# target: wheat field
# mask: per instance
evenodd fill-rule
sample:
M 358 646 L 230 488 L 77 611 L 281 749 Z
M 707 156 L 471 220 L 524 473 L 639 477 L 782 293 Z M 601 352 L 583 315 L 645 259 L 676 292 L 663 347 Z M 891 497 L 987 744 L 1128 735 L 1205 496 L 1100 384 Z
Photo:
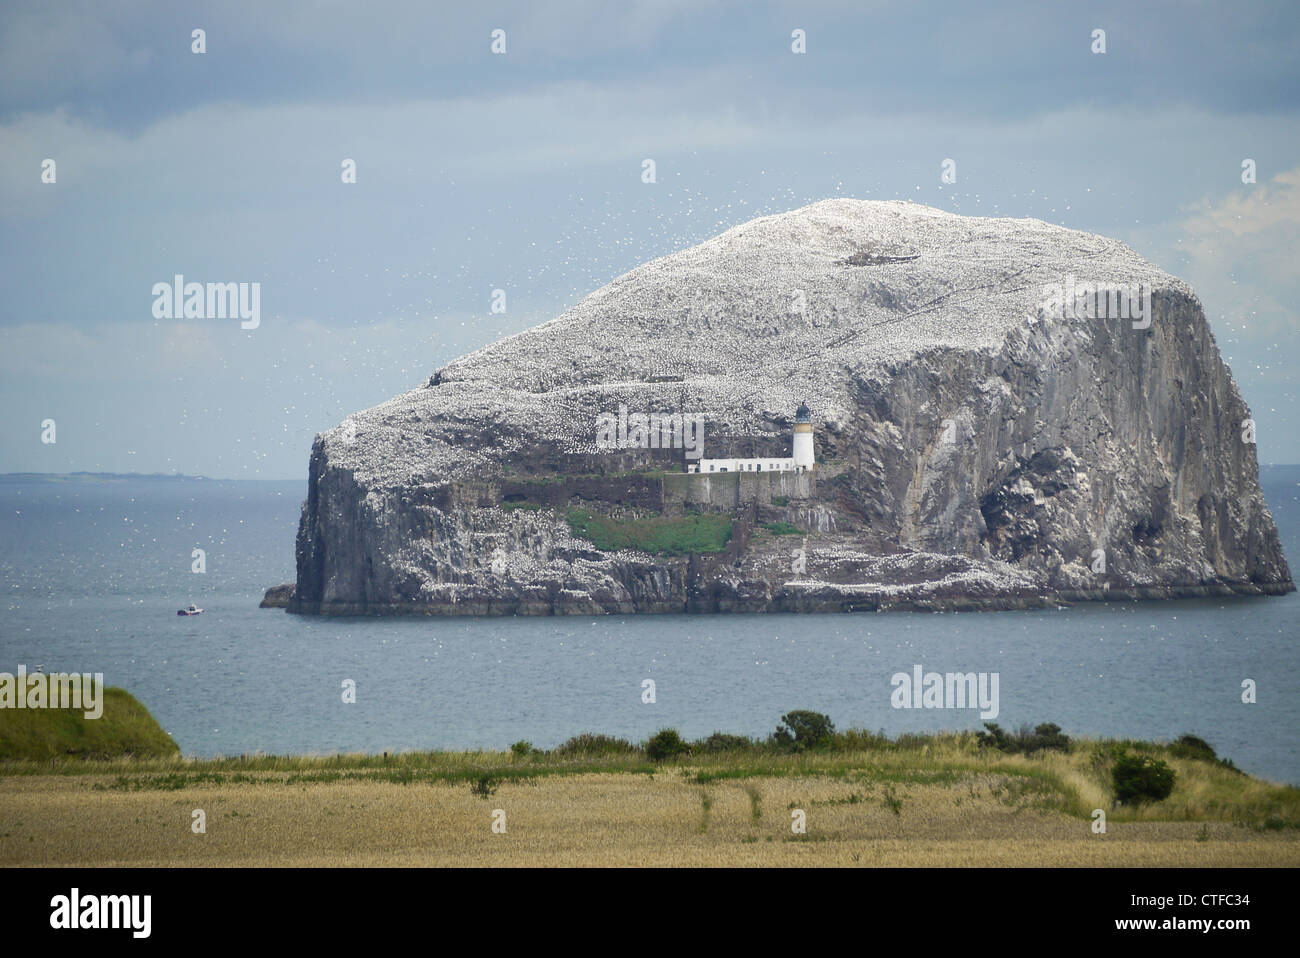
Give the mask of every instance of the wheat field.
M 741 766 L 716 769 L 672 765 L 647 771 L 572 772 L 487 781 L 435 780 L 409 782 L 341 776 L 312 781 L 276 770 L 253 770 L 223 781 L 156 779 L 113 772 L 42 774 L 33 769 L 0 776 L 0 865 L 9 866 L 1077 866 L 1300 866 L 1300 831 L 1293 824 L 1271 829 L 1233 821 L 1233 811 L 1188 821 L 1188 807 L 1170 806 L 1159 820 L 1149 811 L 1111 818 L 1105 834 L 1094 834 L 1090 817 L 1075 806 L 1092 799 L 1042 761 L 1033 775 L 1021 774 L 1014 763 L 909 776 L 896 769 L 787 765 L 749 776 Z M 196 808 L 205 814 L 206 833 L 192 831 Z M 791 830 L 797 810 L 806 818 L 806 833 Z M 1062 756 L 1058 773 L 1072 768 Z

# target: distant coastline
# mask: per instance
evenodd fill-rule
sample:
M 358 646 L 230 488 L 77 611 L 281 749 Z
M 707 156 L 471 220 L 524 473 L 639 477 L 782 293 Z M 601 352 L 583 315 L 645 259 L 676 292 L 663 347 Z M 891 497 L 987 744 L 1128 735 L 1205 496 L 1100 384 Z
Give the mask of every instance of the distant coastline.
M 26 472 L 0 473 L 0 483 L 33 482 L 83 482 L 87 483 L 137 481 L 143 480 L 158 481 L 196 481 L 205 482 L 218 481 L 205 476 L 193 476 L 175 473 L 134 473 L 88 472 L 54 473 Z

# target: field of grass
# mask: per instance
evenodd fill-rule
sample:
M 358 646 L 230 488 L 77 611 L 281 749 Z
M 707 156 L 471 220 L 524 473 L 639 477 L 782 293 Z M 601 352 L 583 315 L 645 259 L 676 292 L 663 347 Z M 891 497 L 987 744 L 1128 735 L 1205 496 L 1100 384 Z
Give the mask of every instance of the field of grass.
M 604 551 L 634 549 L 653 554 L 680 555 L 691 553 L 715 553 L 724 550 L 732 534 L 732 518 L 718 515 L 690 515 L 678 518 L 660 517 L 626 520 L 616 519 L 578 508 L 568 510 L 567 517 L 573 534 L 591 540 L 597 549 Z
M 178 756 L 179 748 L 144 707 L 126 690 L 114 687 L 104 689 L 103 713 L 98 719 L 85 719 L 83 710 L 39 708 L 0 708 L 0 757 L 41 761 L 74 756 L 89 758 L 129 755 L 144 757 Z
M 972 734 L 913 737 L 897 742 L 853 732 L 841 733 L 833 749 L 792 753 L 761 744 L 652 763 L 638 747 L 575 748 L 538 752 L 421 752 L 384 756 L 177 758 L 0 762 L 0 865 L 841 865 L 1096 865 L 1300 865 L 1300 790 L 1252 779 L 1217 761 L 1179 756 L 1169 746 L 1125 743 L 1165 759 L 1178 775 L 1173 793 L 1162 802 L 1115 808 L 1108 779 L 1116 743 L 1072 742 L 1068 749 L 1013 755 L 981 746 Z M 1095 807 L 1108 815 L 1105 835 L 1092 830 Z M 191 831 L 195 808 L 206 813 L 206 833 Z M 805 833 L 791 830 L 797 811 L 807 820 Z

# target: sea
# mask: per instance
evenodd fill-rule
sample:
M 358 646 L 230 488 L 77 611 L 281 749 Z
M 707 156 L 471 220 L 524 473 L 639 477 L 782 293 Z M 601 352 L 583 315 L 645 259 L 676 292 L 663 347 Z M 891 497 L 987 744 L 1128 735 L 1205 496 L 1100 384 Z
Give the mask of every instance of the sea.
M 640 740 L 668 726 L 693 739 L 719 731 L 763 737 L 792 709 L 827 713 L 838 727 L 900 733 L 1056 723 L 1072 736 L 1166 740 L 1195 733 L 1245 771 L 1279 782 L 1300 783 L 1300 596 L 1085 604 L 1048 610 L 965 613 L 888 613 L 461 618 L 319 618 L 257 607 L 266 587 L 294 579 L 294 541 L 306 482 L 127 477 L 104 479 L 0 476 L 0 671 L 92 672 L 136 695 L 189 756 L 505 748 L 520 739 L 545 749 L 585 731 Z M 918 665 L 924 672 L 997 674 L 997 717 L 970 708 L 898 708 L 896 675 L 911 676 Z M 1292 564 L 1300 554 L 1300 465 L 1263 467 L 1262 485 Z M 206 611 L 191 618 L 175 614 L 192 601 Z

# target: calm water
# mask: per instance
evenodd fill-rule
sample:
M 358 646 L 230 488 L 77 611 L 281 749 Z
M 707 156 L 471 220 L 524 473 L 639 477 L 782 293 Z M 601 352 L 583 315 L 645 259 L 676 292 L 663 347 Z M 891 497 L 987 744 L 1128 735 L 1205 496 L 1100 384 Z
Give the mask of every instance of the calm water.
M 1057 721 L 1069 734 L 1166 738 L 1193 731 L 1249 772 L 1300 784 L 1300 597 L 1098 605 L 1057 611 L 1004 613 L 623 617 L 555 619 L 313 619 L 256 608 L 264 587 L 293 579 L 293 547 L 303 482 L 184 482 L 135 480 L 113 483 L 0 483 L 0 672 L 41 665 L 48 671 L 95 671 L 136 694 L 189 755 L 505 746 L 521 738 L 547 748 L 582 730 L 642 738 L 667 725 L 693 737 L 716 730 L 765 735 L 790 708 L 828 712 L 837 724 L 896 732 L 980 727 L 975 711 L 897 710 L 890 707 L 890 675 L 920 662 L 927 670 L 1000 672 L 1000 725 Z M 1264 488 L 1292 563 L 1300 553 L 1300 467 L 1267 469 Z M 1258 705 L 1239 702 L 1243 678 L 1258 682 Z M 206 549 L 207 574 L 191 574 L 191 549 Z M 192 600 L 207 610 L 203 616 L 181 619 L 174 611 Z M 357 681 L 357 704 L 341 703 L 342 680 Z M 641 682 L 656 680 L 657 703 L 641 704 Z

